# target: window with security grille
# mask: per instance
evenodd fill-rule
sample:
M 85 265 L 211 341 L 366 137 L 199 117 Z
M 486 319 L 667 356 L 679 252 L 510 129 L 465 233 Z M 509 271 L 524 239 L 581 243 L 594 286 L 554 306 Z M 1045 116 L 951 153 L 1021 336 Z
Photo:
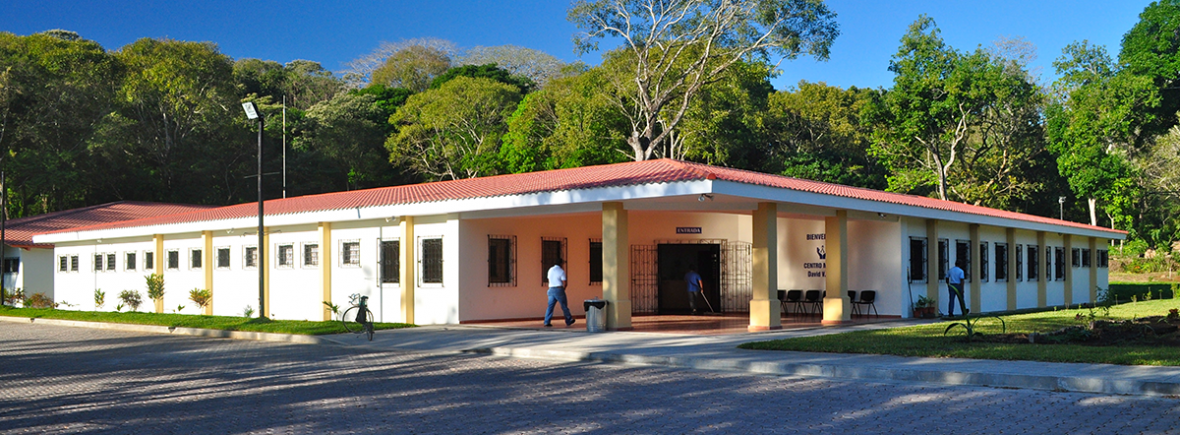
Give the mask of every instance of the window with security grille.
M 1097 267 L 1103 268 L 1107 268 L 1109 264 L 1108 251 L 1106 250 L 1097 250 Z
M 1091 257 L 1089 249 L 1082 249 L 1081 253 L 1082 261 L 1081 267 L 1086 268 L 1091 267 Z
M 938 239 L 939 271 L 939 280 L 943 280 L 946 278 L 949 267 L 949 241 L 946 239 Z
M 244 253 L 243 258 L 244 264 L 244 268 L 256 268 L 258 264 L 258 251 L 257 247 L 253 246 L 244 247 Z
M 422 283 L 439 284 L 443 283 L 443 244 L 441 238 L 430 238 L 421 240 L 421 267 Z
M 312 243 L 305 243 L 303 246 L 303 267 L 314 267 L 318 266 L 320 261 L 319 256 L 319 245 Z
M 67 272 L 69 267 L 68 265 L 69 261 L 68 257 L 66 256 L 61 256 L 58 258 L 59 266 L 59 272 Z
M 1015 259 L 1016 281 L 1023 281 L 1023 245 L 1017 244 L 1013 252 Z
M 1065 252 L 1063 247 L 1054 247 L 1054 263 L 1055 265 L 1054 272 L 1056 280 L 1061 281 L 1065 279 L 1066 270 L 1065 257 Z
M 565 238 L 554 238 L 546 237 L 542 239 L 542 262 L 541 266 L 542 284 L 547 285 L 554 285 L 548 282 L 548 271 L 555 265 L 560 265 L 564 270 L 566 267 L 566 248 Z M 567 283 L 569 273 L 567 269 Z
M 201 269 L 203 266 L 203 251 L 200 249 L 191 249 L 190 252 L 190 269 Z
M 15 274 L 19 272 L 20 258 L 5 258 L 3 264 L 3 272 L 6 274 Z
M 391 241 L 381 241 L 380 248 L 381 280 L 382 283 L 400 284 L 400 240 L 393 240 Z
M 970 242 L 965 240 L 957 240 L 955 245 L 956 249 L 956 262 L 963 261 L 964 281 L 968 282 L 973 278 L 970 274 L 971 266 L 971 255 Z
M 980 243 L 980 253 L 979 257 L 980 267 L 980 282 L 988 282 L 989 278 L 989 258 L 988 242 L 985 241 Z
M 166 268 L 170 270 L 175 270 L 179 269 L 179 251 L 175 250 L 167 251 L 167 255 L 166 259 L 167 263 Z
M 75 255 L 70 257 L 70 271 L 74 272 L 78 272 L 79 270 L 80 265 L 79 256 Z
M 997 282 L 1006 282 L 1008 278 L 1009 257 L 1008 252 L 1008 243 L 996 243 L 995 248 L 995 277 Z
M 105 256 L 102 254 L 95 254 L 94 257 L 93 271 L 100 272 L 105 270 L 104 263 Z
M 1039 251 L 1036 245 L 1029 245 L 1027 248 L 1027 277 L 1028 281 L 1034 281 L 1038 279 L 1039 273 L 1039 267 L 1038 257 Z
M 285 245 L 278 245 L 276 250 L 277 256 L 277 267 L 286 268 L 291 268 L 295 263 L 294 246 L 289 244 Z
M 1081 267 L 1081 261 L 1080 248 L 1072 248 L 1072 267 Z
M 137 256 L 135 252 L 129 252 L 125 254 L 125 267 L 127 271 L 132 271 L 136 270 L 137 260 Z
M 488 286 L 515 286 L 515 236 L 489 236 L 488 241 Z
M 347 266 L 360 266 L 360 241 L 346 241 L 341 243 L 341 264 Z
M 116 254 L 112 253 L 108 253 L 110 254 L 106 254 L 106 271 L 116 271 Z
M 910 237 L 909 264 L 910 282 L 925 282 L 927 278 L 926 276 L 927 264 L 927 240 L 924 238 Z
M 144 252 L 144 265 L 143 270 L 154 270 L 154 252 L 146 251 L 148 252 Z
M 220 269 L 229 269 L 231 262 L 231 255 L 230 248 L 226 247 L 221 248 L 217 248 L 216 253 L 216 267 Z
M 601 239 L 591 239 L 589 243 L 589 278 L 591 285 L 597 284 L 601 284 L 603 279 L 603 245 Z

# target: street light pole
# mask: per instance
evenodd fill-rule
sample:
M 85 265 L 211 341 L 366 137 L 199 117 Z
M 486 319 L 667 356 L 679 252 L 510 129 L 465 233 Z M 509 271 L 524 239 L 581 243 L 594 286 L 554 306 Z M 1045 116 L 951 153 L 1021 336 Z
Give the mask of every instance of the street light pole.
M 258 123 L 257 175 L 258 213 L 258 259 L 257 264 L 259 283 L 259 318 L 265 317 L 265 266 L 266 258 L 265 254 L 264 223 L 263 171 L 263 139 L 264 121 L 262 115 L 253 102 L 245 102 L 243 107 L 249 119 L 257 119 Z
M 1064 220 L 1063 215 L 1063 205 L 1065 201 L 1066 197 L 1064 196 L 1059 196 L 1059 218 L 1060 220 Z

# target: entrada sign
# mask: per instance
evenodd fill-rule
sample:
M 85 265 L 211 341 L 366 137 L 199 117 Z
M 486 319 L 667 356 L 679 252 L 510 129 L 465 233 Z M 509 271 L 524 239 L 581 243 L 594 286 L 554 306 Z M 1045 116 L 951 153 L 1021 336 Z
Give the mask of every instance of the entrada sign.
M 676 227 L 676 234 L 702 234 L 702 227 Z

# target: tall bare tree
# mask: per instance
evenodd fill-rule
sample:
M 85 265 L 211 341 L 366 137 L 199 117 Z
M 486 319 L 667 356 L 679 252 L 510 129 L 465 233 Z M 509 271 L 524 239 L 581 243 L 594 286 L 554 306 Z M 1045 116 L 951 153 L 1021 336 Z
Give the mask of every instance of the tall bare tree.
M 777 58 L 774 64 L 806 53 L 824 61 L 838 32 L 835 16 L 821 0 L 577 0 L 571 6 L 567 17 L 584 32 L 575 37 L 576 48 L 583 53 L 597 49 L 599 39 L 618 38 L 623 41 L 623 47 L 634 59 L 634 81 L 628 88 L 616 90 L 620 96 L 626 96 L 626 112 L 632 131 L 627 139 L 636 160 L 646 160 L 671 136 L 689 108 L 693 98 L 704 86 L 717 80 L 731 65 L 740 60 Z

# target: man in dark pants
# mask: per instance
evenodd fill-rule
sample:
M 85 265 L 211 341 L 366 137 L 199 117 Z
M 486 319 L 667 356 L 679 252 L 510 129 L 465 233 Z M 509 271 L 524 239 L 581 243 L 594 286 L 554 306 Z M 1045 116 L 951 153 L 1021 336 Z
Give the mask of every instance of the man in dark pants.
M 965 279 L 965 273 L 963 269 L 964 263 L 962 260 L 957 260 L 954 267 L 951 268 L 947 275 L 948 290 L 950 294 L 950 298 L 948 306 L 948 316 L 954 316 L 954 307 L 956 298 L 957 298 L 963 315 L 966 316 L 969 312 L 965 303 L 963 289 L 963 283 Z
M 701 276 L 695 271 L 695 268 L 690 266 L 688 271 L 685 276 L 685 280 L 687 284 L 688 297 L 691 309 L 693 315 L 700 314 L 700 312 L 697 307 L 697 299 L 698 295 L 703 296 L 702 290 L 703 288 L 703 284 Z
M 550 327 L 555 304 L 559 303 L 564 315 L 566 326 L 572 325 L 575 321 L 570 312 L 568 306 L 565 288 L 567 280 L 566 274 L 560 265 L 562 262 L 561 258 L 556 258 L 557 263 L 549 269 L 547 273 L 549 285 L 550 286 L 547 292 L 548 299 L 548 303 L 543 326 Z

